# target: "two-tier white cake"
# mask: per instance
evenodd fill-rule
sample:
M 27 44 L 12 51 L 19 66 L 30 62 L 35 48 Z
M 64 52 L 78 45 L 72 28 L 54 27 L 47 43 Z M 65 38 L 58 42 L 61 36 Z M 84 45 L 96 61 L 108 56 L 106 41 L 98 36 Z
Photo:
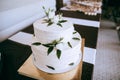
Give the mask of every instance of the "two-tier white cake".
M 45 10 L 47 17 L 36 21 L 33 25 L 34 27 L 34 35 L 31 47 L 33 54 L 33 62 L 36 67 L 41 70 L 50 73 L 60 73 L 68 71 L 74 68 L 78 65 L 81 60 L 81 55 L 82 57 L 81 50 L 81 37 L 78 32 L 75 31 L 73 25 L 70 21 L 64 19 L 61 15 L 62 14 L 58 15 L 55 16 L 53 11 L 49 9 L 49 11 Z

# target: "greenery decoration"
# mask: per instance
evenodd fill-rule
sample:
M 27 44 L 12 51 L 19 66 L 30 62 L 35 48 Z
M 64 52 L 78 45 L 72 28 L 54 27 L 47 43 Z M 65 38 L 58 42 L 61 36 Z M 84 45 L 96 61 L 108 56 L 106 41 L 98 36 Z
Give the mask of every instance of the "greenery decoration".
M 57 26 L 58 24 L 61 28 L 62 26 L 62 24 L 60 24 L 68 21 L 66 20 L 60 20 L 57 22 Z
M 55 23 L 59 26 L 62 27 L 62 24 L 61 23 L 67 22 L 67 20 L 63 20 L 62 18 L 62 14 L 60 12 L 56 17 L 55 14 L 54 10 L 49 8 L 47 11 L 44 6 L 43 8 L 46 15 L 47 19 L 42 20 L 45 22 L 43 23 L 48 23 L 47 26 L 49 26 Z
M 44 19 L 44 23 L 48 23 L 47 26 L 49 26 L 53 24 L 55 22 L 52 21 L 52 17 L 51 19 Z
M 34 42 L 36 43 L 32 43 L 32 45 L 35 45 L 38 46 L 42 44 L 39 42 Z
M 54 47 L 49 47 L 48 50 L 47 54 L 48 52 L 48 55 L 53 51 Z
M 55 40 L 51 43 L 43 44 L 39 42 L 32 43 L 32 45 L 40 46 L 41 45 L 48 48 L 47 55 L 49 55 L 55 48 L 57 57 L 59 60 L 61 56 L 61 50 L 56 48 L 56 45 L 60 44 L 61 43 L 62 43 L 63 38 L 58 39 L 60 40 Z
M 76 32 L 76 31 L 72 33 L 74 34 L 78 33 Z
M 71 66 L 75 64 L 73 62 L 68 65 Z
M 72 46 L 70 42 L 68 42 L 68 45 L 71 49 L 72 47 Z
M 51 66 L 47 65 L 46 64 L 47 67 L 53 70 L 55 70 L 55 68 Z
M 75 37 L 71 38 L 75 40 L 81 40 L 79 38 Z
M 57 49 L 57 58 L 60 59 L 61 55 L 61 50 L 59 49 Z

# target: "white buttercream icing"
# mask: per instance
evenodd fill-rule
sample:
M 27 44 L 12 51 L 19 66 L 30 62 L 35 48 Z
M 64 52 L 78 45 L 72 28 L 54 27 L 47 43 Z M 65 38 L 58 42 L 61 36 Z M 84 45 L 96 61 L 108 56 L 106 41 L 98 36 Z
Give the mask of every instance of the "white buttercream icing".
M 43 6 L 43 10 L 44 9 L 46 14 L 46 18 L 41 19 L 36 21 L 33 25 L 34 29 L 34 35 L 31 47 L 33 54 L 33 62 L 36 67 L 43 71 L 50 73 L 60 73 L 68 71 L 72 69 L 78 65 L 81 60 L 81 55 L 82 57 L 81 50 L 81 35 L 80 37 L 79 33 L 73 34 L 74 30 L 73 23 L 70 22 L 63 19 L 62 14 L 55 16 L 55 13 L 50 9 L 49 8 L 47 12 Z M 78 40 L 73 40 L 76 39 Z
M 47 72 L 52 73 L 55 73 L 64 72 L 69 70 L 74 67 L 69 66 L 69 64 L 73 62 L 75 64 L 73 65 L 78 65 L 79 61 L 80 63 L 81 56 L 81 52 L 80 47 L 81 49 L 81 38 L 79 34 L 77 33 L 73 35 L 73 37 L 79 37 L 80 39 L 80 40 L 75 40 L 71 39 L 70 42 L 72 46 L 72 48 L 68 46 L 69 45 L 65 43 L 61 43 L 56 46 L 56 48 L 60 49 L 62 53 L 60 59 L 58 59 L 56 55 L 56 50 L 54 49 L 48 56 L 47 52 L 48 48 L 41 45 L 39 46 L 32 45 L 31 47 L 34 55 L 33 57 L 37 58 L 34 60 L 34 64 L 40 69 Z M 55 71 L 50 72 L 52 71 L 50 69 L 46 67 L 46 65 L 50 65 L 55 67 Z M 33 42 L 39 42 L 34 36 L 33 38 Z
M 74 31 L 74 28 L 72 23 L 67 21 L 68 22 L 61 23 L 62 27 L 58 26 L 57 24 L 53 24 L 49 26 L 47 26 L 47 23 L 43 23 L 43 19 L 41 20 L 36 21 L 34 24 L 33 23 L 35 36 L 41 43 L 48 43 L 54 40 L 57 40 L 61 38 L 64 38 L 63 42 L 67 42 L 71 40 L 73 31 Z

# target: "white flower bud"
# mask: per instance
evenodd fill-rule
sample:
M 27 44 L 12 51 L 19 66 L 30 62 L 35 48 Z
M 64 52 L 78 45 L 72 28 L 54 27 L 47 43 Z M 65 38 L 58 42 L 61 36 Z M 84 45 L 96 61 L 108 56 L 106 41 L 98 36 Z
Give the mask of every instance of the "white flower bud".
M 59 18 L 58 14 L 57 16 L 54 16 L 54 23 L 58 23 L 59 19 Z
M 48 15 L 49 18 L 54 18 L 55 14 L 55 12 L 54 11 L 50 11 Z

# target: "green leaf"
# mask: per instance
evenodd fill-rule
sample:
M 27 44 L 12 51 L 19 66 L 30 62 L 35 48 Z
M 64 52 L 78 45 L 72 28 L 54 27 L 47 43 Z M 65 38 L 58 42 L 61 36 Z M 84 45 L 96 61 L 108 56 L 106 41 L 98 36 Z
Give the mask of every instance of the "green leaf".
M 51 43 L 55 46 L 57 45 L 57 41 L 55 40 Z
M 59 23 L 63 23 L 68 21 L 67 20 L 60 20 Z
M 59 42 L 63 40 L 65 38 L 61 37 L 63 38 L 60 38 Z
M 63 26 L 59 23 L 56 24 L 61 27 Z
M 61 50 L 57 49 L 57 53 L 55 54 L 57 54 L 57 58 L 60 59 L 61 55 Z
M 74 34 L 78 33 L 76 32 L 76 31 L 72 33 Z
M 47 17 L 49 13 L 47 12 L 44 6 L 42 7 L 46 15 Z
M 49 26 L 53 24 L 53 22 L 50 22 L 46 25 Z
M 38 46 L 42 44 L 39 42 L 34 42 L 36 43 L 32 43 L 32 45 L 35 45 Z
M 81 40 L 79 38 L 75 37 L 71 38 L 75 40 Z
M 48 21 L 48 23 L 52 22 L 52 18 L 49 18 Z
M 47 67 L 53 70 L 55 70 L 55 68 L 51 66 L 47 65 L 46 64 Z
M 68 42 L 68 46 L 72 48 L 72 46 L 70 42 Z
M 41 44 L 45 47 L 51 47 L 49 45 L 43 44 Z
M 44 8 L 46 7 L 42 6 L 43 9 L 46 9 Z
M 71 66 L 74 65 L 73 61 L 72 63 L 68 64 Z
M 52 47 L 54 45 L 51 43 L 47 43 L 49 44 L 42 44 L 43 46 L 48 47 Z
M 53 51 L 54 47 L 49 47 L 47 53 L 48 55 Z

